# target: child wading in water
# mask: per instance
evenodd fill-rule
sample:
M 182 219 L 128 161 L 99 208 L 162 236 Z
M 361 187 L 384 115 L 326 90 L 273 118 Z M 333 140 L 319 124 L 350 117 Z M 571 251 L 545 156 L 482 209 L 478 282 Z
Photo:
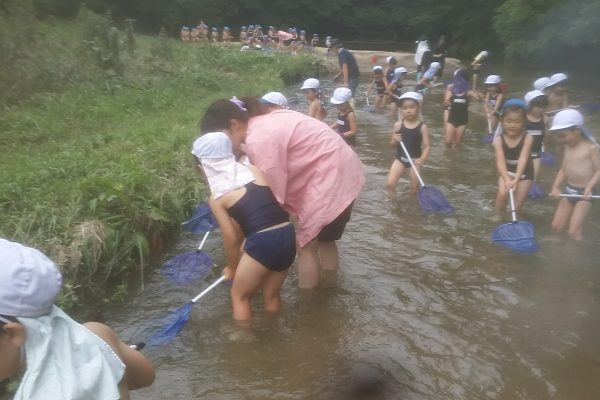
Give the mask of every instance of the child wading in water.
M 280 207 L 260 171 L 253 166 L 239 163 L 235 159 L 229 137 L 224 132 L 210 132 L 203 135 L 194 142 L 192 152 L 199 161 L 201 170 L 206 178 L 211 192 L 209 203 L 214 216 L 218 223 L 222 233 L 227 263 L 223 273 L 227 279 L 233 279 L 231 294 L 234 320 L 243 328 L 249 328 L 252 315 L 251 299 L 253 294 L 262 288 L 265 310 L 270 313 L 278 313 L 281 307 L 280 291 L 289 268 L 292 264 L 296 255 L 295 234 L 287 212 Z M 221 100 L 212 104 L 208 109 L 202 123 L 204 129 L 211 125 L 222 116 L 230 114 L 226 100 Z M 230 130 L 230 134 L 241 141 L 246 132 L 235 119 L 237 126 Z M 248 121 L 245 111 L 240 109 L 239 118 Z
M 502 81 L 500 76 L 496 75 L 489 75 L 484 82 L 486 88 L 486 92 L 484 102 L 484 110 L 487 116 L 489 133 L 495 132 L 498 122 L 504 99 L 504 95 L 501 89 L 501 85 Z
M 527 93 L 524 98 L 527 109 L 527 118 L 525 128 L 526 131 L 533 139 L 531 150 L 531 158 L 533 162 L 534 174 L 534 182 L 536 181 L 539 173 L 541 161 L 540 163 L 546 128 L 546 122 L 544 116 L 544 111 L 547 106 L 547 98 L 545 94 L 538 90 L 534 90 Z
M 337 106 L 338 112 L 337 120 L 331 125 L 331 128 L 338 132 L 345 142 L 352 147 L 356 147 L 356 141 L 357 125 L 355 113 L 350 103 L 352 96 L 352 92 L 349 88 L 341 87 L 335 90 L 330 101 L 333 104 Z
M 454 80 L 452 84 L 448 85 L 443 103 L 448 109 L 447 121 L 445 125 L 445 145 L 455 147 L 461 143 L 468 119 L 469 99 L 480 99 L 481 97 L 478 93 L 470 89 L 468 78 L 464 70 L 460 69 L 455 71 L 454 76 Z
M 386 89 L 386 85 L 384 80 L 383 69 L 381 66 L 374 66 L 373 69 L 373 79 L 366 91 L 366 95 L 368 99 L 370 90 L 374 87 L 376 88 L 376 97 L 374 106 L 378 110 L 382 110 L 385 106 L 385 102 L 384 97 Z
M 400 96 L 400 109 L 402 113 L 402 119 L 395 124 L 392 133 L 390 144 L 396 147 L 396 156 L 390 168 L 387 179 L 386 188 L 391 197 L 395 197 L 397 183 L 406 169 L 410 170 L 410 188 L 412 193 L 417 193 L 419 186 L 416 175 L 412 169 L 409 159 L 400 145 L 401 140 L 404 144 L 416 167 L 420 169 L 429 156 L 430 150 L 430 144 L 428 128 L 426 124 L 420 119 L 420 111 L 422 96 L 415 92 L 408 92 Z
M 496 158 L 496 163 L 499 175 L 496 207 L 497 211 L 504 211 L 507 203 L 508 191 L 513 190 L 515 194 L 515 207 L 517 211 L 521 210 L 532 185 L 534 175 L 533 164 L 530 156 L 533 139 L 525 130 L 526 113 L 525 104 L 521 99 L 511 99 L 504 103 L 501 117 L 502 133 L 495 138 L 493 142 Z
M 406 76 L 407 72 L 406 68 L 402 67 L 397 67 L 394 72 L 394 76 L 388 88 L 387 92 L 391 99 L 391 108 L 390 110 L 392 119 L 396 121 L 400 120 L 399 110 L 400 98 L 402 94 L 402 82 Z
M 320 97 L 320 91 L 319 93 L 320 84 L 319 80 L 314 78 L 310 78 L 305 80 L 301 88 L 304 92 L 309 103 L 308 115 L 319 120 L 323 120 L 326 116 L 326 112 L 321 102 Z
M 553 231 L 562 232 L 568 223 L 568 235 L 575 240 L 583 240 L 583 225 L 592 207 L 592 200 L 590 196 L 594 194 L 594 188 L 600 181 L 600 149 L 591 135 L 585 128 L 582 115 L 577 110 L 565 110 L 557 113 L 553 120 L 550 130 L 565 146 L 563 162 L 553 184 L 551 196 L 558 198 L 561 193 L 561 185 L 566 181 L 565 193 L 571 195 L 577 195 L 582 197 L 561 198 L 552 222 Z

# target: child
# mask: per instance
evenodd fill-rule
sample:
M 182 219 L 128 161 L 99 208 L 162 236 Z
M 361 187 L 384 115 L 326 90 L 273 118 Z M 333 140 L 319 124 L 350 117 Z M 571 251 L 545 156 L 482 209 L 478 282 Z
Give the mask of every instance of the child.
M 296 246 L 294 229 L 290 222 L 288 213 L 281 208 L 261 173 L 255 166 L 238 163 L 233 155 L 232 142 L 224 132 L 210 132 L 203 135 L 194 142 L 192 152 L 200 163 L 199 167 L 207 180 L 211 195 L 209 201 L 211 210 L 221 229 L 228 266 L 224 270 L 224 276 L 229 280 L 233 279 L 231 294 L 234 319 L 240 327 L 249 328 L 252 316 L 252 296 L 257 290 L 262 289 L 265 310 L 270 313 L 278 313 L 281 308 L 280 290 L 296 254 Z M 215 110 L 214 104 L 208 109 L 207 114 Z
M 397 121 L 401 119 L 399 115 L 398 110 L 400 103 L 400 99 L 402 92 L 402 81 L 405 77 L 407 73 L 406 68 L 402 67 L 397 67 L 394 72 L 394 77 L 388 87 L 388 95 L 392 98 L 391 105 L 391 115 L 393 120 Z
M 556 73 L 550 77 L 550 82 L 546 85 L 545 90 L 548 97 L 548 107 L 547 112 L 551 112 L 562 109 L 568 107 L 568 93 L 566 84 L 568 79 L 564 73 Z
M 319 45 L 319 38 L 317 33 L 314 33 L 311 42 L 311 46 L 314 47 L 318 47 Z
M 583 197 L 561 198 L 552 222 L 553 231 L 561 232 L 568 223 L 568 235 L 575 240 L 583 240 L 582 228 L 592 206 L 590 196 L 594 194 L 594 188 L 600 181 L 600 151 L 598 145 L 584 126 L 583 116 L 577 110 L 564 110 L 557 113 L 553 120 L 550 132 L 556 135 L 561 142 L 565 144 L 563 162 L 553 184 L 551 196 L 558 198 L 561 192 L 561 186 L 566 179 L 566 184 L 565 193 L 579 195 Z
M 230 42 L 230 27 L 229 29 L 226 25 L 223 29 L 222 40 L 225 45 L 228 45 Z
M 377 93 L 376 91 L 375 109 L 380 110 L 385 107 L 384 96 L 386 92 L 386 87 L 383 74 L 384 70 L 381 66 L 374 66 L 373 69 L 373 79 L 367 89 L 366 93 L 367 99 L 370 91 L 375 85 Z
M 308 115 L 319 120 L 323 120 L 325 118 L 326 114 L 325 110 L 321 103 L 319 90 L 320 86 L 320 81 L 314 78 L 310 78 L 305 80 L 301 88 L 305 93 L 307 99 L 309 103 Z
M 325 44 L 327 51 L 327 56 L 331 56 L 332 54 L 331 47 L 332 37 L 330 36 L 326 36 Z
M 484 82 L 486 89 L 484 104 L 484 110 L 487 115 L 489 134 L 495 132 L 499 119 L 500 111 L 502 108 L 504 95 L 501 89 L 501 85 L 502 81 L 500 76 L 496 75 L 489 75 Z
M 183 26 L 181 29 L 180 33 L 180 37 L 182 41 L 189 41 L 190 37 L 190 31 L 188 27 L 187 26 Z
M 247 30 L 246 26 L 242 26 L 241 29 L 240 36 L 239 40 L 242 45 L 245 44 L 247 37 L 247 33 L 246 28 Z
M 212 42 L 214 43 L 218 43 L 219 39 L 219 36 L 218 31 L 216 27 L 213 27 L 212 30 Z
M 538 90 L 527 92 L 524 99 L 527 107 L 527 112 L 525 129 L 530 136 L 532 136 L 533 140 L 531 151 L 531 158 L 533 162 L 534 172 L 533 180 L 536 181 L 539 173 L 541 161 L 540 161 L 544 139 L 546 128 L 546 122 L 544 116 L 544 111 L 547 105 L 547 98 L 545 94 Z
M 331 128 L 337 131 L 347 144 L 354 148 L 356 145 L 356 141 L 357 125 L 355 113 L 350 103 L 352 96 L 352 91 L 345 87 L 340 87 L 335 90 L 330 101 L 333 104 L 337 106 L 338 112 L 337 120 L 331 126 Z
M 154 380 L 154 369 L 148 360 L 139 352 L 122 343 L 117 336 L 108 326 L 98 323 L 79 324 L 53 304 L 62 287 L 62 277 L 56 265 L 40 251 L 0 238 L 0 257 L 2 264 L 0 271 L 0 381 L 23 373 L 17 392 L 14 399 L 23 400 L 68 399 L 73 400 L 104 399 L 130 399 L 128 391 L 151 385 Z
M 394 79 L 394 75 L 397 63 L 396 57 L 389 56 L 385 59 L 387 64 L 384 70 L 384 80 L 386 91 L 385 99 L 384 100 L 386 105 L 390 104 L 393 100 L 392 96 L 388 92 L 391 85 L 392 80 Z
M 429 67 L 422 76 L 415 87 L 415 91 L 423 93 L 426 89 L 430 88 L 437 78 L 437 73 L 441 68 L 441 64 L 438 62 L 432 62 Z
M 396 157 L 391 166 L 387 179 L 386 188 L 391 197 L 396 196 L 396 186 L 398 181 L 407 168 L 410 172 L 410 189 L 412 193 L 416 194 L 419 187 L 419 183 L 406 154 L 400 144 L 400 140 L 404 143 L 414 163 L 416 168 L 420 169 L 427 159 L 430 152 L 430 143 L 428 129 L 427 125 L 420 119 L 420 109 L 422 100 L 422 96 L 416 92 L 408 92 L 400 96 L 400 108 L 402 112 L 402 119 L 395 124 L 392 133 L 390 144 L 396 147 Z
M 515 208 L 518 212 L 523 206 L 532 185 L 534 175 L 533 164 L 530 156 L 533 139 L 525 130 L 526 112 L 525 103 L 519 99 L 510 99 L 504 104 L 501 117 L 502 133 L 494 138 L 493 145 L 495 149 L 496 163 L 499 175 L 497 195 L 495 207 L 499 211 L 504 211 L 507 203 L 508 191 L 513 189 L 515 196 Z
M 443 104 L 448 110 L 445 126 L 445 142 L 446 146 L 452 146 L 453 148 L 460 144 L 468 121 L 468 108 L 470 99 L 480 99 L 481 96 L 475 91 L 470 89 L 468 78 L 463 69 L 455 70 L 453 83 L 448 85 L 445 95 Z
M 472 76 L 472 86 L 473 90 L 476 90 L 478 78 L 478 74 L 482 71 L 484 62 L 485 62 L 490 54 L 486 51 L 481 51 L 474 59 L 471 64 Z

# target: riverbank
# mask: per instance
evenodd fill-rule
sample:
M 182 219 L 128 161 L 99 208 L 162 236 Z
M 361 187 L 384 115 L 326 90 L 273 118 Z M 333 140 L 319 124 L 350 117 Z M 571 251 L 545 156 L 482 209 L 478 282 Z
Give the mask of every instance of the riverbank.
M 206 195 L 195 173 L 189 149 L 198 134 L 197 125 L 205 107 L 216 99 L 260 94 L 300 80 L 304 73 L 318 73 L 320 62 L 316 57 L 241 51 L 181 42 L 163 37 L 135 36 L 135 53 L 118 53 L 118 67 L 102 68 L 93 57 L 78 57 L 86 25 L 56 23 L 43 26 L 46 51 L 36 55 L 42 65 L 57 66 L 68 57 L 80 74 L 65 77 L 58 90 L 35 94 L 0 110 L 0 154 L 3 166 L 0 182 L 0 236 L 38 248 L 46 253 L 61 266 L 65 280 L 61 305 L 69 308 L 91 301 L 126 298 L 131 277 L 142 278 L 151 253 L 160 251 L 195 204 Z

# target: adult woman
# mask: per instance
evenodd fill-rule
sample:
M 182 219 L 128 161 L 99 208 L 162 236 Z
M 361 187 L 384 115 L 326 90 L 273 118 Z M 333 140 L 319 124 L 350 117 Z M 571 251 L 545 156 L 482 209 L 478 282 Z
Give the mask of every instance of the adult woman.
M 335 241 L 340 239 L 350 217 L 352 206 L 365 181 L 362 164 L 352 149 L 333 131 L 323 122 L 291 110 L 271 108 L 267 110 L 253 112 L 255 100 L 245 99 L 245 104 L 219 101 L 219 106 L 212 105 L 207 111 L 201 127 L 204 132 L 225 130 L 230 136 L 235 149 L 245 141 L 244 150 L 252 163 L 262 171 L 276 199 L 296 220 L 296 234 L 299 246 L 299 288 L 314 288 L 319 282 L 320 268 L 327 270 L 337 270 L 339 263 L 338 249 Z

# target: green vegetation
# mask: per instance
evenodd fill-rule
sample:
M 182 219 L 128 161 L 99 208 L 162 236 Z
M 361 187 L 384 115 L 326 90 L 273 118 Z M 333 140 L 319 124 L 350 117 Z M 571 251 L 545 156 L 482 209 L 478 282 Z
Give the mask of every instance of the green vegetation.
M 161 26 L 171 35 L 176 35 L 182 24 L 193 26 L 203 20 L 212 26 L 228 25 L 235 30 L 250 23 L 272 24 L 281 27 L 295 26 L 324 35 L 334 35 L 346 40 L 381 40 L 411 43 L 421 34 L 435 40 L 444 33 L 452 43 L 451 55 L 471 58 L 482 49 L 491 50 L 498 61 L 505 50 L 509 60 L 523 60 L 530 64 L 543 64 L 555 67 L 566 65 L 577 66 L 588 62 L 594 65 L 600 58 L 600 26 L 597 22 L 600 17 L 600 2 L 595 0 L 374 0 L 367 2 L 359 0 L 340 0 L 291 2 L 284 0 L 230 0 L 225 2 L 212 0 L 149 0 L 142 2 L 135 0 L 86 0 L 87 6 L 101 13 L 111 9 L 120 19 L 128 17 L 136 18 L 139 29 L 154 32 Z M 34 0 L 40 15 L 70 16 L 84 0 Z
M 281 88 L 302 78 L 302 74 L 317 74 L 321 62 L 308 56 L 293 57 L 261 52 L 245 52 L 176 41 L 163 34 L 155 38 L 132 35 L 133 21 L 128 21 L 120 31 L 109 14 L 101 15 L 82 9 L 75 22 L 37 21 L 26 1 L 12 0 L 0 13 L 0 49 L 11 56 L 0 60 L 0 156 L 2 160 L 0 179 L 0 235 L 41 249 L 61 265 L 65 279 L 62 304 L 71 307 L 86 298 L 102 295 L 105 282 L 122 286 L 110 292 L 121 297 L 131 273 L 142 272 L 150 251 L 161 247 L 163 239 L 173 233 L 205 193 L 193 169 L 190 147 L 197 134 L 197 123 L 205 107 L 215 99 L 257 94 Z M 17 17 L 26 20 L 27 32 L 21 30 Z

